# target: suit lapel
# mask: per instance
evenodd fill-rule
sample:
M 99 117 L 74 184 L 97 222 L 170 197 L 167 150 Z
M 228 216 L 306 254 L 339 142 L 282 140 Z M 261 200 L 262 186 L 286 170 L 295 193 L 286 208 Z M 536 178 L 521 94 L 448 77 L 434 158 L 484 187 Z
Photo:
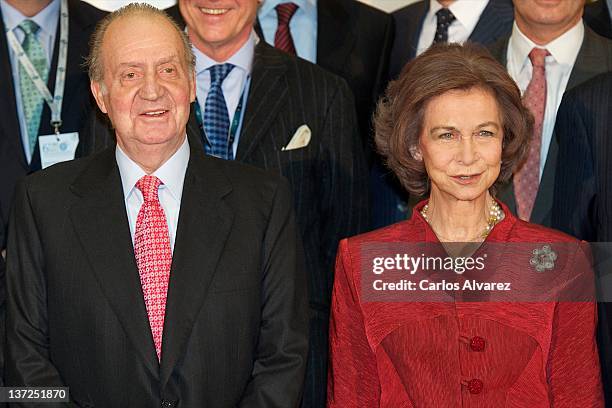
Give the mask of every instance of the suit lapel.
M 351 23 L 350 13 L 347 7 L 351 4 L 344 3 L 339 0 L 328 0 L 318 2 L 317 7 L 317 55 L 316 60 L 317 64 L 333 72 L 338 73 L 345 72 L 352 49 L 353 50 L 357 38 L 353 27 Z M 338 35 L 338 33 L 343 33 L 343 35 Z
M 483 11 L 476 25 L 469 38 L 473 42 L 484 44 L 489 44 L 496 41 L 497 38 L 502 35 L 507 34 L 506 24 L 500 24 L 500 22 L 511 21 L 513 20 L 513 7 L 510 0 L 490 0 L 489 2 Z
M 566 90 L 570 89 L 601 73 L 608 72 L 611 68 L 610 64 L 609 48 L 606 47 L 606 43 L 610 44 L 610 41 L 598 35 L 585 25 L 584 39 L 570 76 Z
M 136 263 L 132 244 L 119 171 L 115 161 L 114 148 L 109 148 L 93 160 L 90 165 L 77 179 L 71 188 L 80 198 L 71 210 L 71 218 L 74 228 L 105 296 L 118 318 L 127 336 L 140 354 L 146 365 L 154 376 L 158 376 L 159 370 Z
M 17 109 L 11 64 L 10 60 L 8 44 L 6 39 L 4 22 L 0 15 L 0 62 L 0 96 L 0 110 L 3 114 L 0 123 L 5 140 L 0 142 L 11 145 L 11 147 L 4 147 L 3 150 L 12 151 L 18 156 L 23 167 L 26 171 L 28 167 L 22 144 L 21 137 L 21 131 L 18 119 Z
M 287 69 L 286 63 L 289 57 L 271 47 L 261 40 L 255 50 L 251 80 L 244 119 L 240 133 L 236 159 L 242 161 L 246 158 L 256 145 L 261 136 L 267 132 L 270 126 L 274 122 L 277 112 L 285 105 L 284 101 L 288 93 L 287 80 L 284 74 Z
M 231 185 L 221 170 L 215 163 L 216 159 L 205 157 L 199 147 L 192 146 L 190 160 L 185 179 L 172 267 L 170 278 L 164 329 L 160 378 L 162 390 L 178 360 L 185 351 L 186 344 L 203 303 L 233 222 L 233 212 L 222 199 L 231 192 Z
M 414 28 L 408 42 L 409 46 L 409 57 L 408 62 L 417 57 L 418 45 L 420 35 L 423 27 L 424 21 L 426 17 L 429 10 L 429 1 L 424 1 L 420 3 L 419 9 L 415 14 L 415 16 L 418 16 L 418 20 L 414 20 Z

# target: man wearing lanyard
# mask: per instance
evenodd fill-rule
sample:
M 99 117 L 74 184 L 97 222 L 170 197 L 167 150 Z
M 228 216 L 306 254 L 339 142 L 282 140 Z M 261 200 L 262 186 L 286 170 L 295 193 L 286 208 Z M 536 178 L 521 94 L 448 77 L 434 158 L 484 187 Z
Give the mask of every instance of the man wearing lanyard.
M 87 117 L 94 107 L 89 91 L 89 83 L 86 72 L 80 65 L 88 52 L 88 39 L 96 23 L 105 13 L 84 2 L 73 0 L 0 0 L 0 26 L 2 34 L 0 38 L 0 110 L 3 116 L 0 126 L 0 208 L 7 219 L 16 182 L 25 175 L 59 161 L 69 159 L 86 153 L 82 145 L 77 149 L 79 137 L 82 143 L 86 136 L 82 133 L 75 135 L 82 129 Z M 51 121 L 57 122 L 58 136 L 40 140 L 40 136 L 53 135 L 57 132 Z M 0 242 L 0 248 L 4 248 L 6 242 Z M 4 222 L 0 228 L 7 228 Z
M 185 23 L 196 54 L 197 103 L 202 116 L 201 129 L 194 117 L 188 129 L 191 140 L 196 140 L 210 154 L 251 164 L 284 175 L 291 183 L 298 222 L 304 243 L 309 283 L 308 289 L 310 308 L 310 347 L 304 394 L 304 406 L 324 407 L 327 372 L 327 341 L 329 306 L 333 281 L 333 269 L 338 240 L 365 230 L 368 222 L 368 176 L 357 125 L 353 97 L 345 81 L 313 64 L 273 48 L 257 37 L 253 30 L 259 4 L 258 0 L 245 0 L 222 6 L 198 0 L 179 0 L 177 8 L 171 9 L 170 14 Z M 237 115 L 239 124 L 231 127 Z M 237 109 L 243 99 L 243 110 Z

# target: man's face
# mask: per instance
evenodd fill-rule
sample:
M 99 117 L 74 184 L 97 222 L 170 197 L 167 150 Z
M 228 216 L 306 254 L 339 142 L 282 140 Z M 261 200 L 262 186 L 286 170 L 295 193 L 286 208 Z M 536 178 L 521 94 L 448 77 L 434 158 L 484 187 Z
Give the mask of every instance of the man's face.
M 208 55 L 215 55 L 214 49 L 224 48 L 223 55 L 232 56 L 248 39 L 257 15 L 259 0 L 179 0 L 178 3 L 180 11 L 186 23 L 191 41 L 198 49 Z
M 515 16 L 518 24 L 527 24 L 531 26 L 539 26 L 551 30 L 558 29 L 562 31 L 563 28 L 568 29 L 572 27 L 581 19 L 583 11 L 585 0 L 513 0 L 515 9 Z
M 178 147 L 183 140 L 190 109 L 190 104 L 195 98 L 195 83 L 184 56 L 181 39 L 173 27 L 162 18 L 146 16 L 128 16 L 112 22 L 104 37 L 101 52 L 104 76 L 101 83 L 92 82 L 91 88 L 100 109 L 108 115 L 116 131 L 117 143 L 127 152 L 143 152 L 154 148 L 171 150 Z

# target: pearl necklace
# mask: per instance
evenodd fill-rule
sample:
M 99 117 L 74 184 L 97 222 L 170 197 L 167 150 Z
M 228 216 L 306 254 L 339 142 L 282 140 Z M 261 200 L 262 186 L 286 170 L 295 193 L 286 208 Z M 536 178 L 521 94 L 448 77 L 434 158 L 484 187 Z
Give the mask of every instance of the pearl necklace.
M 487 224 L 484 231 L 475 238 L 479 238 L 483 239 L 488 236 L 495 225 L 505 217 L 503 211 L 497 202 L 494 199 L 490 208 L 489 215 L 487 220 Z M 429 209 L 428 203 L 421 209 L 420 213 L 425 220 L 431 225 L 430 219 L 428 217 L 427 213 Z

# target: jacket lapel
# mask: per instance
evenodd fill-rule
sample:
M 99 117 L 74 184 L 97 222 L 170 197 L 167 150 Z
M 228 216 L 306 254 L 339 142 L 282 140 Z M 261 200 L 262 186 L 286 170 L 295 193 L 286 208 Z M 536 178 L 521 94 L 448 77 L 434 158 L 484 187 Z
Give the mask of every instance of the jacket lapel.
M 125 206 L 121 180 L 114 154 L 114 148 L 109 148 L 94 159 L 89 166 L 76 180 L 71 189 L 80 198 L 71 210 L 71 218 L 74 228 L 105 296 L 118 318 L 128 337 L 154 376 L 158 376 L 159 370 L 136 263 L 133 248 Z
M 14 85 L 9 53 L 9 47 L 6 39 L 4 22 L 0 12 L 0 79 L 0 110 L 3 114 L 0 123 L 5 140 L 0 141 L 0 143 L 11 145 L 11 147 L 2 147 L 6 152 L 11 150 L 19 157 L 24 170 L 28 169 L 21 139 L 21 131 L 18 119 Z
M 500 36 L 507 35 L 511 32 L 514 10 L 510 0 L 490 0 L 481 15 L 476 25 L 469 38 L 470 41 L 483 44 L 490 44 L 495 42 Z
M 198 146 L 192 146 L 190 160 L 185 178 L 176 240 L 168 292 L 162 348 L 160 379 L 162 389 L 168 380 L 178 360 L 183 354 L 192 329 L 203 304 L 233 222 L 233 212 L 222 199 L 231 192 L 231 185 L 216 163 L 217 159 L 206 157 Z
M 285 101 L 288 91 L 287 80 L 284 74 L 287 69 L 286 62 L 289 57 L 269 46 L 264 41 L 260 41 L 255 50 L 251 80 L 244 118 L 239 138 L 236 160 L 243 161 L 255 147 L 261 136 L 267 132 L 270 126 L 274 122 L 277 112 L 285 105 Z
M 601 73 L 607 72 L 612 69 L 612 58 L 609 54 L 610 45 L 611 41 L 598 35 L 585 25 L 584 39 L 570 76 L 566 90 L 570 89 Z
M 355 28 L 352 24 L 351 14 L 347 8 L 351 4 L 344 3 L 339 0 L 318 1 L 317 8 L 317 55 L 316 60 L 317 64 L 333 72 L 338 73 L 345 72 L 348 66 L 348 62 L 351 52 L 354 48 L 357 37 L 355 33 Z M 339 36 L 338 33 L 344 33 Z

